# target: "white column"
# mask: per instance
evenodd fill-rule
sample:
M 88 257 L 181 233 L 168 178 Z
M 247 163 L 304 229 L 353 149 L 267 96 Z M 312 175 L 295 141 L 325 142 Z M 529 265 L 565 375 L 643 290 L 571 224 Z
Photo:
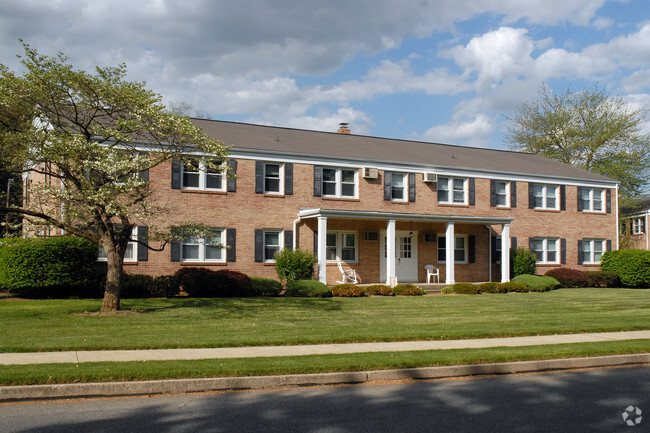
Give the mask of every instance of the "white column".
M 510 281 L 510 224 L 503 224 L 502 232 L 501 237 L 501 282 L 506 282 Z
M 489 276 L 488 281 L 492 282 L 492 267 L 493 261 L 492 254 L 493 248 L 492 244 L 493 240 L 492 233 L 492 227 L 487 225 L 488 231 L 489 248 L 488 253 L 489 258 L 488 262 Z
M 386 266 L 387 273 L 386 278 L 386 285 L 393 287 L 397 284 L 396 271 L 396 248 L 395 244 L 396 238 L 396 229 L 395 231 L 396 224 L 396 220 L 389 220 L 388 223 L 386 237 L 386 245 L 387 249 Z
M 445 284 L 455 284 L 454 268 L 455 266 L 455 237 L 454 222 L 448 222 L 447 224 L 445 237 L 446 241 L 446 277 Z
M 326 272 L 326 247 L 327 225 L 327 217 L 318 217 L 318 244 L 317 248 L 318 264 L 318 280 L 325 284 L 327 283 Z

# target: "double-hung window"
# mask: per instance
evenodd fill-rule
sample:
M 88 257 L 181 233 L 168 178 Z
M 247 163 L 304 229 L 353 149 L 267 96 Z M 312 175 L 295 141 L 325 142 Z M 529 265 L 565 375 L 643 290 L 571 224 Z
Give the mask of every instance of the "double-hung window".
M 604 189 L 596 188 L 580 188 L 580 195 L 579 199 L 581 202 L 580 210 L 588 212 L 603 212 L 604 208 L 603 206 L 605 193 Z
M 533 208 L 538 209 L 547 209 L 554 210 L 559 209 L 558 190 L 559 189 L 557 185 L 541 184 L 533 184 L 532 187 Z
M 631 221 L 631 233 L 635 235 L 645 233 L 645 223 L 644 218 L 646 217 L 639 217 L 637 218 L 632 218 Z
M 357 198 L 357 170 L 353 169 L 323 167 L 322 172 L 322 196 L 330 197 L 349 198 Z
M 137 235 L 133 234 L 131 240 L 127 245 L 124 257 L 124 262 L 133 262 L 137 261 L 137 247 L 138 245 L 136 241 L 136 236 Z M 100 244 L 98 255 L 98 261 L 107 261 L 107 257 L 104 248 Z
M 357 232 L 327 232 L 326 239 L 326 260 L 331 261 L 340 260 L 346 262 L 358 262 L 358 257 Z
M 283 233 L 281 230 L 264 230 L 264 262 L 272 262 L 276 259 L 274 257 L 281 249 L 282 239 Z
M 396 173 L 392 172 L 391 175 L 391 182 L 390 186 L 391 190 L 391 201 L 408 201 L 408 192 L 407 188 L 408 184 L 408 176 L 404 173 Z
M 466 235 L 456 235 L 454 242 L 454 262 L 462 264 L 463 263 L 468 263 L 468 254 L 467 239 L 468 239 Z M 446 263 L 446 237 L 441 234 L 438 237 L 438 263 Z
M 194 262 L 225 262 L 225 234 L 223 229 L 214 229 L 208 236 L 204 237 L 189 236 L 184 238 L 180 243 L 181 261 Z
M 559 239 L 555 238 L 532 238 L 530 244 L 531 250 L 536 256 L 538 264 L 559 264 L 559 256 L 558 251 L 559 243 Z
M 602 255 L 605 250 L 605 240 L 599 239 L 583 239 L 581 242 L 581 249 L 579 252 L 582 263 L 587 264 L 600 264 Z
M 437 185 L 438 203 L 459 204 L 467 204 L 467 178 L 441 177 L 439 176 Z
M 509 181 L 495 181 L 494 184 L 495 188 L 495 192 L 496 206 L 499 207 L 509 207 Z
M 264 163 L 264 193 L 271 194 L 279 194 L 283 191 L 282 184 L 282 169 L 281 164 L 275 163 Z
M 208 167 L 202 159 L 196 158 L 187 158 L 182 161 L 182 177 L 182 188 L 187 189 L 210 190 L 224 190 L 224 175 L 223 171 Z

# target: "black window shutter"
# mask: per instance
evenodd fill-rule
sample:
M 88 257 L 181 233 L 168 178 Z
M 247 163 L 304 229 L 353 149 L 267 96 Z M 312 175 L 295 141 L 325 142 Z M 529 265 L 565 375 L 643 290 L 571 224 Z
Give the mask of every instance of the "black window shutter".
M 613 240 L 610 239 L 606 240 L 606 251 L 612 251 L 612 241 Z
M 468 238 L 468 262 L 471 263 L 475 263 L 476 259 L 475 247 L 476 239 L 475 235 L 469 235 Z
M 475 205 L 475 178 L 471 177 L 469 179 L 469 205 Z
M 137 236 L 138 240 L 137 249 L 137 261 L 148 261 L 148 226 L 137 226 Z
M 391 172 L 385 171 L 384 174 L 384 200 L 391 200 L 392 194 L 392 190 L 391 186 L 392 178 Z
M 293 230 L 285 230 L 284 233 L 284 247 L 289 250 L 293 250 Z
M 170 259 L 172 262 L 176 262 L 180 261 L 181 255 L 180 241 L 173 241 L 170 245 Z M 177 234 L 179 228 L 173 227 L 171 229 L 172 235 Z
M 314 166 L 314 196 L 318 196 L 318 197 L 322 195 L 322 167 L 320 166 Z
M 415 173 L 409 173 L 408 177 L 409 179 L 409 202 L 415 202 L 416 200 L 416 192 L 415 177 Z
M 264 243 L 263 245 L 264 237 L 264 230 L 255 230 L 254 249 L 254 258 L 255 262 L 263 262 L 264 258 Z
M 578 245 L 578 265 L 582 265 L 584 263 L 583 258 L 583 243 L 582 239 L 577 241 Z
M 284 163 L 284 195 L 293 195 L 293 163 Z
M 490 206 L 494 207 L 497 205 L 496 190 L 496 182 L 494 179 L 490 179 Z
M 313 239 L 313 249 L 314 255 L 318 256 L 318 231 L 314 231 L 313 234 L 314 234 Z
M 174 189 L 180 189 L 181 187 L 181 161 L 179 160 L 173 160 L 172 162 L 171 175 L 171 188 Z
M 236 262 L 236 228 L 226 228 L 226 248 L 227 246 L 226 255 L 226 262 Z
M 646 221 L 644 217 L 642 217 L 641 222 L 641 233 L 646 233 Z
M 145 169 L 145 170 L 139 172 L 138 175 L 139 178 L 145 181 L 149 181 L 149 169 Z M 145 152 L 140 152 L 139 155 L 143 157 L 147 157 L 149 153 Z
M 534 203 L 533 186 L 534 184 L 530 182 L 528 184 L 528 207 L 531 209 L 535 208 L 534 207 Z
M 496 263 L 499 259 L 499 257 L 497 257 L 498 253 L 497 248 L 497 237 L 495 236 L 491 236 L 491 261 L 492 263 Z
M 578 186 L 577 189 L 577 210 L 579 211 L 583 211 L 582 192 L 583 187 Z
M 566 238 L 562 238 L 560 239 L 561 247 L 561 264 L 566 264 L 567 259 L 567 255 Z
M 566 210 L 566 186 L 564 185 L 560 185 L 560 210 Z
M 516 181 L 511 181 L 510 184 L 511 204 L 511 208 L 516 208 L 517 206 L 517 187 L 516 189 L 517 184 Z
M 611 189 L 606 189 L 606 211 L 607 213 L 611 213 L 612 209 L 612 198 Z
M 517 237 L 511 237 L 511 250 L 516 250 L 517 248 Z
M 255 192 L 260 194 L 264 193 L 264 169 L 265 163 L 262 161 L 255 161 Z
M 534 238 L 529 238 L 529 250 L 532 251 L 533 251 L 533 248 Z
M 227 180 L 227 191 L 230 192 L 236 192 L 236 177 L 232 177 L 231 179 L 230 176 Z M 237 162 L 235 159 L 231 159 L 227 161 L 230 168 L 230 171 L 232 175 L 236 175 L 237 173 Z

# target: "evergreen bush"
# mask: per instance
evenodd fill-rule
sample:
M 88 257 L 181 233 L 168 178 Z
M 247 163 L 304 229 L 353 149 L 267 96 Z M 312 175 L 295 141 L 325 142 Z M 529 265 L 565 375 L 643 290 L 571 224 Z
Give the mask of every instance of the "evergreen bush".
M 377 285 L 373 285 L 366 287 L 366 294 L 368 295 L 387 296 L 395 296 L 395 295 L 390 287 L 386 285 L 376 284 Z
M 448 290 L 442 292 L 461 294 L 480 294 L 480 289 L 478 285 L 470 283 L 456 283 L 456 284 L 443 288 Z
M 146 298 L 173 297 L 178 295 L 180 291 L 180 285 L 177 277 L 173 276 L 158 276 L 154 277 L 149 275 L 135 274 L 128 274 L 124 273 L 122 279 L 122 298 Z
M 535 254 L 528 249 L 524 248 L 517 248 L 514 252 L 512 258 L 512 276 L 515 277 L 519 275 L 529 274 L 533 276 L 536 272 L 536 265 L 537 259 Z
M 609 271 L 585 271 L 588 281 L 588 287 L 612 288 L 621 287 L 621 280 L 619 275 L 617 272 Z
M 529 291 L 529 289 L 527 285 L 522 283 L 520 283 L 513 281 L 508 281 L 510 282 L 501 283 L 500 285 L 500 289 L 504 292 L 513 292 L 524 293 Z
M 609 251 L 603 254 L 601 261 L 601 270 L 608 271 L 617 272 L 620 277 L 622 285 L 629 287 L 650 287 L 650 251 L 634 249 L 622 249 L 624 250 Z
M 505 293 L 506 291 L 502 288 L 500 283 L 498 282 L 488 282 L 484 283 L 479 284 L 479 291 L 482 293 Z
M 290 281 L 301 280 L 308 280 L 312 279 L 314 271 L 314 266 L 317 262 L 317 257 L 311 252 L 299 249 L 291 250 L 285 248 L 278 252 L 274 255 L 276 272 L 280 281 L 286 286 Z
M 279 281 L 267 278 L 257 277 L 250 277 L 252 287 L 252 291 L 254 296 L 279 296 L 283 289 L 282 285 Z
M 525 275 L 520 275 L 512 279 L 513 282 L 520 283 L 524 284 L 528 286 L 529 291 L 534 292 L 541 292 L 558 289 L 562 286 L 559 281 L 552 277 L 548 276 L 543 276 L 533 275 L 523 274 Z
M 545 275 L 552 277 L 559 281 L 562 287 L 567 288 L 582 288 L 588 286 L 588 280 L 586 275 L 581 271 L 575 269 L 567 268 L 555 268 L 546 272 Z
M 362 297 L 366 296 L 366 290 L 356 285 L 352 284 L 341 284 L 334 286 L 331 290 L 333 297 Z
M 178 279 L 179 283 L 183 290 L 193 297 L 238 297 L 253 296 L 253 291 L 252 284 L 250 278 L 246 275 L 240 272 L 231 270 L 223 270 L 215 271 L 204 268 L 189 267 L 180 269 L 175 275 Z
M 411 284 L 397 284 L 392 290 L 393 294 L 397 296 L 420 296 L 425 294 L 426 292 L 425 290 L 415 285 Z
M 316 298 L 331 297 L 332 294 L 328 286 L 316 280 L 295 280 L 287 283 L 285 296 L 290 297 L 305 297 Z

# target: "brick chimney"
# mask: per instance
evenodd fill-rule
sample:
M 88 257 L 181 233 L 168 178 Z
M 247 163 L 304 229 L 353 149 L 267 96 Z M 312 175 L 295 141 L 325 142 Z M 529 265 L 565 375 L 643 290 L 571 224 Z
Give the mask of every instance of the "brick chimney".
M 340 123 L 338 133 L 341 134 L 351 134 L 351 132 L 348 126 L 350 124 L 348 123 Z

